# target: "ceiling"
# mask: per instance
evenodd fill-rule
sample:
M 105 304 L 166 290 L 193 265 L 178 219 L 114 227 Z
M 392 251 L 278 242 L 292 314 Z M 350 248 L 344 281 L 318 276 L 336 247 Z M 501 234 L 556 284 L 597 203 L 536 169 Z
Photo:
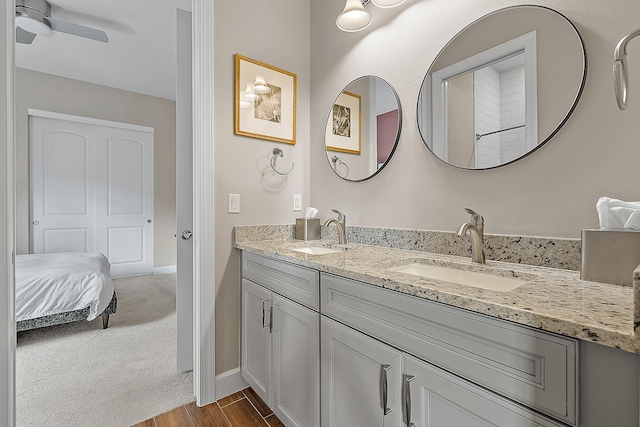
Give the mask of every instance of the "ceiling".
M 176 74 L 176 7 L 191 11 L 191 0 L 50 0 L 52 7 L 51 17 L 105 31 L 109 38 L 108 44 L 53 31 L 50 36 L 37 36 L 31 45 L 16 44 L 16 66 L 41 72 L 164 98 L 175 100 Z

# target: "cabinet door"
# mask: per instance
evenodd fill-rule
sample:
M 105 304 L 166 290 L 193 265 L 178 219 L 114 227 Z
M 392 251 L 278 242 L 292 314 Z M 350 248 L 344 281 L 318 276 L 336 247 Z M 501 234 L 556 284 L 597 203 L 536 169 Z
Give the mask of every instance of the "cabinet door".
M 400 392 L 402 365 L 401 353 L 395 349 L 330 319 L 321 316 L 321 407 L 322 413 L 321 422 L 323 427 L 400 427 L 402 423 Z
M 403 386 L 404 419 L 408 427 L 521 427 L 562 426 L 510 401 L 472 384 L 442 370 L 413 357 L 405 355 L 404 365 Z
M 271 292 L 264 288 L 248 280 L 242 279 L 242 376 L 269 407 L 273 407 L 270 400 L 271 380 L 271 346 L 270 323 Z
M 319 314 L 301 305 L 278 295 L 273 294 L 273 322 L 272 334 L 273 356 L 273 411 L 285 425 L 299 427 L 318 427 L 320 419 L 320 407 L 319 387 L 320 373 L 319 350 Z

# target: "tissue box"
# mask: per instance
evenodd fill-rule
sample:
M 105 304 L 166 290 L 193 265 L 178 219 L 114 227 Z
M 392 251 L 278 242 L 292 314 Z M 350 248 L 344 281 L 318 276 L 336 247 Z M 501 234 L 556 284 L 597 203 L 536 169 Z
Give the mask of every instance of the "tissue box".
M 582 248 L 581 279 L 598 282 L 629 286 L 633 286 L 633 272 L 640 264 L 640 230 L 624 229 L 592 229 L 590 230 L 582 230 Z
M 320 218 L 297 218 L 296 221 L 295 238 L 299 240 L 318 240 L 321 238 L 320 233 Z

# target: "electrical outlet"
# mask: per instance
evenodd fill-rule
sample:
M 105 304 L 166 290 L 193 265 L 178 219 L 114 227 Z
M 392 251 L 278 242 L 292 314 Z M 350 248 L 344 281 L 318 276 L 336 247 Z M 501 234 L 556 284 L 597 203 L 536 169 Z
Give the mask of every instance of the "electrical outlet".
M 228 213 L 240 213 L 240 195 L 238 194 L 228 194 Z
M 302 210 L 302 206 L 301 205 L 302 203 L 301 194 L 294 194 L 293 197 L 293 210 L 294 212 L 298 212 Z

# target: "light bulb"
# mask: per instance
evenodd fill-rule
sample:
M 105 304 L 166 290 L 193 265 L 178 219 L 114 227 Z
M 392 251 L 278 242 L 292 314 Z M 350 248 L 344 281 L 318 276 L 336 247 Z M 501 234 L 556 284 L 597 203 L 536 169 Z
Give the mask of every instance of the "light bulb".
M 354 32 L 359 31 L 365 28 L 370 24 L 372 19 L 370 14 L 364 9 L 361 0 L 347 0 L 343 11 L 336 19 L 336 24 L 340 30 L 348 32 Z
M 269 86 L 267 84 L 263 76 L 259 75 L 258 74 L 255 78 L 252 89 L 257 94 L 265 94 L 270 92 L 271 90 Z
M 390 8 L 395 7 L 405 2 L 405 0 L 371 0 L 372 3 L 376 6 L 382 8 Z

